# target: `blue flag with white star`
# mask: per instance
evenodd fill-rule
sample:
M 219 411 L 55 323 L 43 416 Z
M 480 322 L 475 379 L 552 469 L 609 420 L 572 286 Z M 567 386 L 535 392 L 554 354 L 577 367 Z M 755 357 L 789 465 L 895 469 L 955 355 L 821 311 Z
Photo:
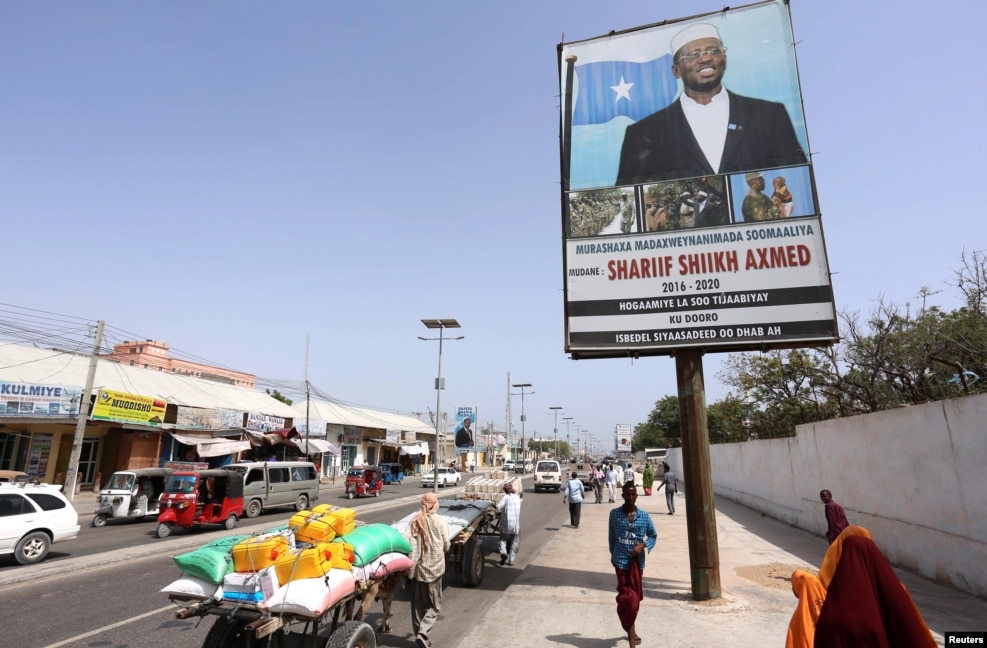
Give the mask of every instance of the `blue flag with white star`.
M 678 87 L 677 80 L 671 70 L 672 56 L 666 55 L 648 62 L 606 61 L 589 63 L 575 66 L 574 71 L 578 83 L 576 99 L 571 122 L 572 126 L 604 124 L 619 116 L 625 116 L 637 121 L 669 105 L 677 97 Z

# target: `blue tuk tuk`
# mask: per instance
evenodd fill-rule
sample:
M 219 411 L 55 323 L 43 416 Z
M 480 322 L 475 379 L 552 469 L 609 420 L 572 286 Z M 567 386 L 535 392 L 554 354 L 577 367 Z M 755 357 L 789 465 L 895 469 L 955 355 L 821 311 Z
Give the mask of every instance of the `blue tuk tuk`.
M 380 465 L 381 474 L 384 484 L 401 484 L 404 478 L 404 471 L 401 465 L 397 463 L 385 463 Z

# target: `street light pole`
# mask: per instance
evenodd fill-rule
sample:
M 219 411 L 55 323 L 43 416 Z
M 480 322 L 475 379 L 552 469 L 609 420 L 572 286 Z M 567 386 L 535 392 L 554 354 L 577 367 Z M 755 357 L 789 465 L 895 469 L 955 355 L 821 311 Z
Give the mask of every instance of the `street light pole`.
M 529 383 L 521 383 L 519 384 L 512 384 L 512 387 L 519 388 L 521 389 L 522 404 L 522 412 L 521 417 L 522 429 L 521 446 L 520 444 L 521 456 L 520 460 L 523 467 L 525 460 L 525 449 L 524 445 L 525 441 L 525 424 L 526 420 L 524 400 L 525 393 L 525 389 L 533 385 Z
M 442 420 L 441 401 L 441 391 L 444 387 L 441 376 L 443 337 L 443 333 L 446 328 L 460 328 L 458 321 L 454 319 L 421 319 L 422 323 L 429 329 L 438 329 L 440 333 L 438 339 L 439 343 L 438 366 L 437 377 L 435 381 L 436 397 L 435 438 L 435 446 L 436 452 L 433 461 L 433 493 L 438 493 L 439 446 L 440 424 Z M 433 340 L 437 338 L 426 338 L 419 336 L 420 340 Z M 459 337 L 450 339 L 463 339 L 463 335 Z
M 555 459 L 558 460 L 558 440 L 557 436 L 558 434 L 557 425 L 559 410 L 564 409 L 560 406 L 552 406 L 548 408 L 553 411 L 554 417 L 555 419 L 553 428 L 555 440 Z
M 567 434 L 566 438 L 567 446 L 567 451 L 570 457 L 572 452 L 571 442 L 570 423 L 573 419 L 573 417 L 563 417 L 564 422 L 566 423 L 567 429 Z

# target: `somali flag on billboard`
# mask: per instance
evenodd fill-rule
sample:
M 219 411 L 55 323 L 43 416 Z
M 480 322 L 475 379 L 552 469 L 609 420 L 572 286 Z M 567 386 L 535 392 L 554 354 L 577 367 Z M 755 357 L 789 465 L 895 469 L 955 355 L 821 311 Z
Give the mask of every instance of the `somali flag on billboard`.
M 577 95 L 572 117 L 572 126 L 604 124 L 621 115 L 637 121 L 669 105 L 676 97 L 678 90 L 677 80 L 671 71 L 672 55 L 666 55 L 648 62 L 609 61 L 595 62 L 575 66 L 574 71 L 578 84 Z

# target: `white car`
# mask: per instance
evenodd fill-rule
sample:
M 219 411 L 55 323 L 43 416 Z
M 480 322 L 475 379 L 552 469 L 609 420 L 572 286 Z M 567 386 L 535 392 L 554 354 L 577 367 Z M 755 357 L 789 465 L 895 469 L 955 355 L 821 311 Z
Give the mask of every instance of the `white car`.
M 502 467 L 505 472 L 514 472 L 516 467 L 515 461 L 506 461 Z
M 77 512 L 61 491 L 61 486 L 42 484 L 28 484 L 0 483 L 0 555 L 13 554 L 15 561 L 23 565 L 37 563 L 46 557 L 52 544 L 76 538 L 80 530 Z
M 452 468 L 444 467 L 438 467 L 438 487 L 444 487 L 454 485 L 458 485 L 461 479 L 460 473 Z M 422 477 L 422 487 L 432 487 L 435 479 L 434 471 L 426 471 Z

